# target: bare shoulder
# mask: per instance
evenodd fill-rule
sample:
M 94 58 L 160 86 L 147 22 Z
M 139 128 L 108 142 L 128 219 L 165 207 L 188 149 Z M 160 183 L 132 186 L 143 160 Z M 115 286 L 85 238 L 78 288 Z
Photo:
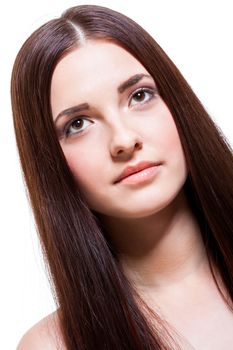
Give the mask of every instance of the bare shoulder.
M 62 341 L 62 337 L 59 325 L 57 311 L 56 311 L 41 320 L 26 332 L 20 341 L 18 345 L 16 350 L 67 350 L 64 344 Z

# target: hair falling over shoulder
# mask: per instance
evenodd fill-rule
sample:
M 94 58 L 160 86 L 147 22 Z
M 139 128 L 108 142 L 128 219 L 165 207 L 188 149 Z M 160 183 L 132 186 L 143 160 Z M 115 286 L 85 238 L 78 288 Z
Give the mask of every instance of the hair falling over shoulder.
M 229 294 L 229 306 L 233 299 L 233 167 L 232 148 L 207 113 L 199 100 L 174 64 L 156 42 L 145 30 L 132 20 L 124 15 L 104 7 L 88 5 L 82 5 L 67 10 L 60 18 L 49 21 L 33 33 L 23 45 L 16 58 L 12 73 L 11 92 L 15 132 L 21 163 L 45 258 L 49 268 L 53 288 L 58 306 L 62 332 L 68 350 L 125 349 L 152 349 L 177 349 L 172 336 L 163 321 L 141 300 L 123 272 L 111 243 L 101 227 L 101 223 L 86 204 L 69 169 L 57 138 L 51 116 L 50 95 L 51 78 L 56 65 L 63 56 L 89 39 L 96 40 L 109 40 L 123 47 L 142 63 L 155 80 L 161 96 L 173 115 L 183 147 L 189 171 L 185 187 L 188 198 L 199 223 L 211 266 L 217 269 Z

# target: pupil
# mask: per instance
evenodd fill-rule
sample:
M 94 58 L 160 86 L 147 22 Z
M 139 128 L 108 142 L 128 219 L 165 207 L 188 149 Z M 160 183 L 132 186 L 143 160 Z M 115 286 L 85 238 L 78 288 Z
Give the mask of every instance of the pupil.
M 144 92 L 137 92 L 136 95 L 137 100 L 140 100 L 138 101 L 143 100 L 143 98 Z
M 73 122 L 73 127 L 76 128 L 80 128 L 81 125 L 82 127 L 83 121 L 84 120 L 78 119 L 77 120 Z

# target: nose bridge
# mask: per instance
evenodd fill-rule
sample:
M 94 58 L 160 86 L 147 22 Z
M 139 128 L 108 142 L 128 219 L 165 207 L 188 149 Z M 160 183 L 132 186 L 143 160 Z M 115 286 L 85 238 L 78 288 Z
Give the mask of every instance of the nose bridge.
M 132 152 L 136 147 L 138 147 L 141 142 L 137 131 L 133 126 L 133 121 L 131 121 L 129 116 L 123 115 L 119 111 L 118 115 L 112 115 L 109 120 L 108 124 L 110 131 L 110 149 L 111 153 L 115 156 L 123 152 L 128 153 Z
M 113 119 L 109 124 L 109 126 L 111 130 L 111 135 L 112 139 L 117 138 L 127 139 L 131 137 L 132 137 L 135 132 L 133 127 L 129 120 L 127 118 L 123 119 L 119 114 L 118 117 Z

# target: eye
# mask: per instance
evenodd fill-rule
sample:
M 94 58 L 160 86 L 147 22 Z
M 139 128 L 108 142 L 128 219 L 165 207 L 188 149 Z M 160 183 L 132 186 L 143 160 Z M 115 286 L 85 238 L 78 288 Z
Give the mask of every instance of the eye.
M 92 122 L 87 119 L 83 118 L 84 117 L 79 117 L 74 119 L 69 123 L 65 126 L 65 135 L 68 136 L 73 134 L 77 134 L 83 132 Z
M 156 91 L 152 89 L 144 88 L 140 88 L 131 95 L 130 102 L 134 100 L 137 102 L 132 104 L 131 105 L 131 106 L 144 104 L 148 102 L 154 98 L 155 97 L 155 93 Z

